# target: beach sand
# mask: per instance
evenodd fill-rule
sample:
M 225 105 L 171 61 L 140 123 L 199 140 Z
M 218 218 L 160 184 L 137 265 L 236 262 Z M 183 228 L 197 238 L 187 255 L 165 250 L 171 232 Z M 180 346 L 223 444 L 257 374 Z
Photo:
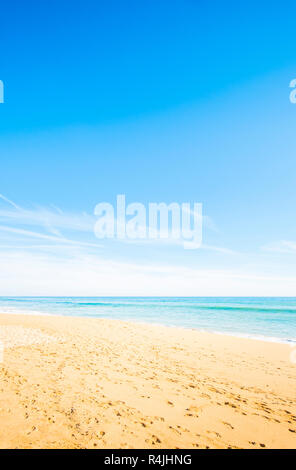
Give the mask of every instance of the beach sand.
M 0 339 L 5 345 L 3 360 L 0 364 L 0 448 L 270 448 L 296 448 L 296 365 L 289 360 L 292 350 L 289 345 L 238 338 L 189 330 L 111 320 L 53 316 L 0 315 Z

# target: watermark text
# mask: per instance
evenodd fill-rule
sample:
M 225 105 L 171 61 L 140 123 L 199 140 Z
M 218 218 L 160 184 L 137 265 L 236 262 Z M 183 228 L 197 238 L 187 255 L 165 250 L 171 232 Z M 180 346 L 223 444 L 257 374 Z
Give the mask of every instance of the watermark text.
M 289 87 L 293 89 L 292 90 L 290 93 L 290 101 L 292 104 L 296 104 L 296 79 L 292 79 L 294 80 L 291 80 Z
M 116 197 L 116 208 L 111 204 L 106 202 L 102 202 L 96 205 L 94 213 L 98 218 L 94 230 L 96 237 L 100 239 L 110 238 L 137 240 L 168 240 L 172 242 L 180 242 L 185 249 L 195 249 L 200 248 L 202 241 L 202 203 L 195 203 L 191 204 L 187 202 L 181 204 L 174 202 L 167 204 L 163 202 L 158 203 L 152 202 L 147 205 L 137 202 L 126 204 L 126 198 L 123 194 Z
M 2 80 L 0 80 L 0 103 L 4 103 L 4 85 Z

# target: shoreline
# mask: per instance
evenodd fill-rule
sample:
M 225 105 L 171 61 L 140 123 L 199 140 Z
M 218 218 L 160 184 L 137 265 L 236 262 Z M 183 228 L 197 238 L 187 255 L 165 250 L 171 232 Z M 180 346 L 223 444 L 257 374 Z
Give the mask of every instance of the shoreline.
M 143 324 L 119 320 L 51 315 L 39 316 L 0 314 L 0 335 L 10 341 L 4 352 L 4 360 L 0 367 L 1 384 L 0 401 L 6 405 L 0 409 L 0 448 L 171 448 L 296 448 L 296 366 L 290 360 L 290 345 L 236 337 L 176 327 L 168 327 L 147 323 Z
M 132 319 L 109 318 L 107 317 L 90 315 L 86 314 L 85 316 L 79 315 L 66 315 L 54 313 L 35 311 L 24 311 L 24 310 L 4 312 L 0 310 L 0 315 L 33 316 L 35 317 L 42 316 L 69 318 L 82 318 L 80 319 L 88 318 L 100 320 L 126 322 L 131 323 L 143 325 L 151 325 L 169 328 L 173 328 L 196 331 L 201 333 L 205 332 L 206 333 L 244 339 L 248 339 L 258 341 L 277 344 L 284 344 L 289 345 L 292 347 L 296 346 L 296 338 L 289 338 L 283 339 L 279 337 L 264 336 L 263 334 L 260 335 L 240 333 L 223 332 L 216 330 L 208 330 L 200 328 L 190 327 L 175 325 L 170 325 L 162 323 L 154 322 L 143 321 L 139 321 Z

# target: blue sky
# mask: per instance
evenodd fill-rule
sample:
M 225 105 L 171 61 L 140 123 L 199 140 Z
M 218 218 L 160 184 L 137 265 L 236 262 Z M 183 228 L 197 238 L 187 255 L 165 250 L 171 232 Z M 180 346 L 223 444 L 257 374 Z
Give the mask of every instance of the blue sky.
M 238 2 L 175 1 L 165 2 L 85 2 L 10 2 L 2 7 L 0 78 L 4 83 L 5 103 L 0 105 L 0 151 L 1 165 L 0 184 L 0 295 L 296 295 L 295 147 L 296 107 L 289 100 L 289 83 L 296 75 L 294 29 L 296 6 L 291 2 L 249 2 L 244 6 Z M 93 230 L 95 205 L 103 200 L 115 204 L 116 194 L 126 194 L 127 202 L 202 202 L 205 216 L 203 246 L 198 250 L 185 250 L 177 245 L 154 243 L 130 243 L 96 240 Z

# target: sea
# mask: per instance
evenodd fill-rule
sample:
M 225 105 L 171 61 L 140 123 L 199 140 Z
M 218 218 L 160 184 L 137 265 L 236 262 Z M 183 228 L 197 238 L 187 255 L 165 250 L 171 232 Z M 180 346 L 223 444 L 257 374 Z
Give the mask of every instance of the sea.
M 54 315 L 89 317 L 123 320 L 144 323 L 149 323 L 175 327 L 180 327 L 243 337 L 255 338 L 268 341 L 296 344 L 296 297 L 183 297 L 0 297 L 0 312 L 9 314 Z

